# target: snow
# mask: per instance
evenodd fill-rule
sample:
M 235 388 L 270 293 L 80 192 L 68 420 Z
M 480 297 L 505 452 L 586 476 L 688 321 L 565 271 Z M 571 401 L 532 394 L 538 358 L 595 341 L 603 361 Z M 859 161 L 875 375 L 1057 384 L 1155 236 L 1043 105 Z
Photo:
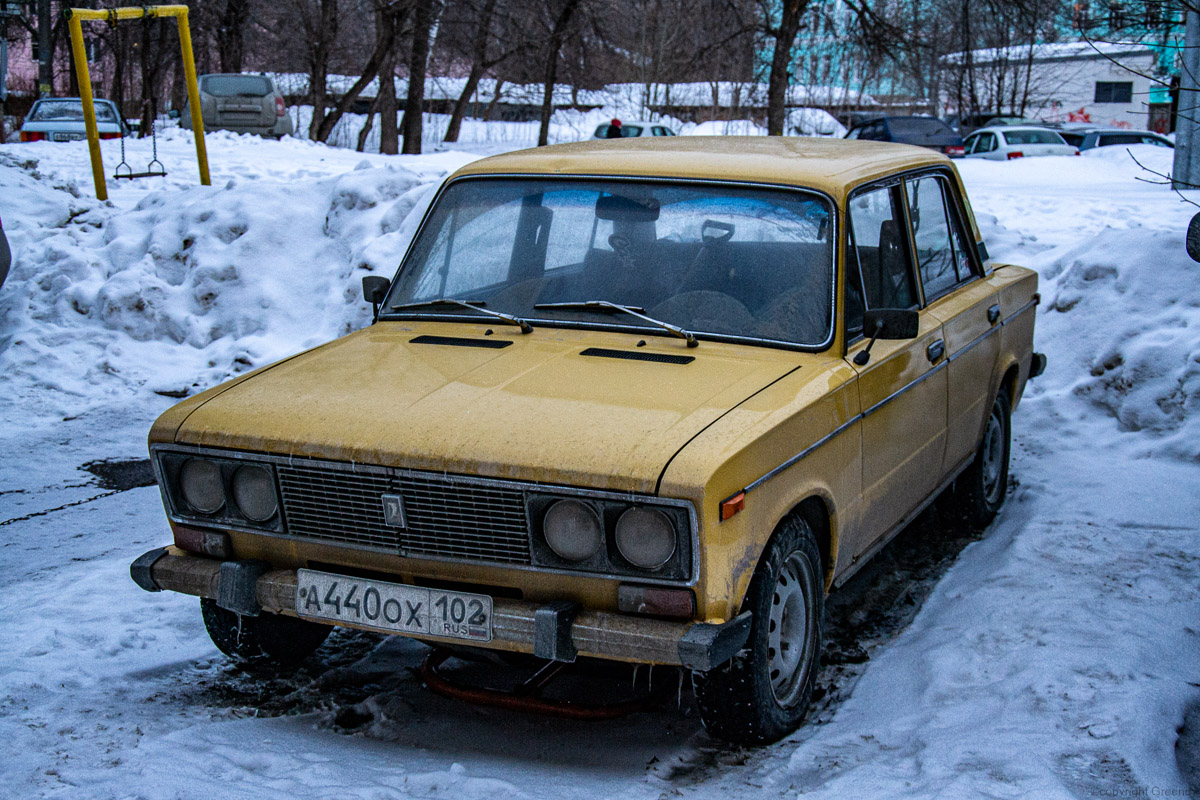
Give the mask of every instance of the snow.
M 1188 790 L 1176 765 L 1175 742 L 1187 708 L 1200 702 L 1200 423 L 1200 268 L 1184 255 L 1183 235 L 1194 208 L 1154 179 L 1170 170 L 1170 152 L 1147 146 L 1093 150 L 1080 157 L 958 162 L 994 261 L 1031 265 L 1042 277 L 1036 348 L 1049 356 L 1048 373 L 1031 383 L 1014 419 L 1013 485 L 1006 507 L 988 533 L 913 585 L 885 583 L 937 531 L 937 521 L 904 536 L 843 589 L 852 606 L 831 636 L 854 642 L 866 663 L 827 667 L 810 722 L 777 746 L 739 751 L 706 738 L 683 691 L 681 704 L 611 722 L 581 723 L 485 709 L 434 696 L 412 674 L 424 651 L 412 641 L 340 633 L 296 676 L 271 679 L 234 669 L 207 641 L 194 598 L 141 592 L 128 578 L 128 562 L 169 537 L 156 488 L 110 488 L 80 466 L 99 459 L 144 458 L 144 433 L 177 393 L 194 391 L 363 325 L 370 317 L 357 289 L 361 276 L 391 272 L 439 180 L 476 154 L 455 150 L 414 157 L 365 155 L 297 140 L 273 142 L 224 133 L 208 136 L 214 185 L 198 186 L 190 133 L 168 130 L 159 145 L 169 178 L 110 186 L 111 202 L 93 200 L 85 146 L 35 143 L 0 147 L 0 211 L 17 260 L 0 296 L 0 561 L 7 590 L 0 614 L 0 775 L 11 796 L 64 798 L 555 797 L 1006 797 L 1179 796 Z M 485 126 L 464 147 L 477 151 L 512 145 Z M 107 168 L 116 164 L 117 142 L 105 142 Z

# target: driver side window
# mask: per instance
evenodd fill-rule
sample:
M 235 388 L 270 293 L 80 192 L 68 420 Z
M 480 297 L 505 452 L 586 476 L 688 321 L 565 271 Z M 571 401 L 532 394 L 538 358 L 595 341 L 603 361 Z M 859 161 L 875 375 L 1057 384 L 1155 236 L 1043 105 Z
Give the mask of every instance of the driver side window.
M 850 229 L 852 240 L 847 259 L 846 324 L 850 336 L 862 331 L 862 309 L 891 308 L 913 309 L 918 306 L 917 295 L 909 262 L 906 229 L 898 187 L 885 187 L 854 196 L 850 202 Z

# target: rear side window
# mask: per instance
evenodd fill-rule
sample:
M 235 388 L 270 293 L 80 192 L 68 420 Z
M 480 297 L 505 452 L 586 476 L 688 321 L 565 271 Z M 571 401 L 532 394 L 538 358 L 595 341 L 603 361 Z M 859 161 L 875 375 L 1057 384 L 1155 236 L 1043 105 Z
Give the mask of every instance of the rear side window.
M 1125 145 L 1138 144 L 1143 143 L 1143 137 L 1136 134 L 1104 134 L 1099 137 L 1099 146 Z
M 272 93 L 272 87 L 270 82 L 266 77 L 249 75 L 218 75 L 214 76 L 206 76 L 202 79 L 201 90 L 210 95 L 218 97 L 232 97 L 237 96 L 262 97 Z
M 948 202 L 946 182 L 934 176 L 925 176 L 906 182 L 910 219 L 912 226 L 916 258 L 927 301 L 944 294 L 960 282 L 970 277 L 970 264 L 965 246 L 952 213 L 952 203 Z
M 1065 143 L 1061 136 L 1053 131 L 1041 130 L 1019 130 L 1015 131 L 1005 131 L 1004 136 L 1008 143 L 1013 145 L 1030 144 L 1051 144 L 1060 145 Z
M 946 123 L 936 118 L 915 118 L 891 118 L 887 123 L 893 135 L 910 136 L 955 135 Z
M 916 308 L 918 303 L 907 251 L 905 228 L 898 186 L 871 190 L 850 200 L 850 226 L 853 239 L 853 253 L 861 272 L 862 301 L 866 308 Z M 847 325 L 850 330 L 861 329 L 862 321 L 861 309 L 857 311 L 857 319 L 850 318 L 853 310 L 847 303 Z M 847 279 L 848 285 L 855 277 L 851 268 L 851 277 Z
M 621 128 L 622 137 L 637 137 L 641 135 L 643 127 L 637 126 L 626 125 Z

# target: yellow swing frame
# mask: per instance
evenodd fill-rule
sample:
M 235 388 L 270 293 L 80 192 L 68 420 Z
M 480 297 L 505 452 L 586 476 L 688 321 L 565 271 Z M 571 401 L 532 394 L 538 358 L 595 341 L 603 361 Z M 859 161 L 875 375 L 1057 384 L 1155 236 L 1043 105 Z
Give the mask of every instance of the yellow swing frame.
M 196 149 L 201 185 L 211 185 L 198 86 L 188 20 L 189 7 L 181 5 L 165 5 L 144 7 L 123 7 L 111 9 L 66 9 L 64 13 L 68 21 L 76 70 L 79 86 L 96 193 L 98 200 L 108 200 L 105 176 L 99 142 L 90 75 L 82 31 L 82 22 L 87 21 L 132 20 L 147 17 L 176 17 Z

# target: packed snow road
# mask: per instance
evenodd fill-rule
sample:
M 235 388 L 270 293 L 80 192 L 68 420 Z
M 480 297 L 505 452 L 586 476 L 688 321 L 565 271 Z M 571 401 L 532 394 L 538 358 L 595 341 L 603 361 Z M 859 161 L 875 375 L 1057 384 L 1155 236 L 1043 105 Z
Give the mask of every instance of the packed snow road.
M 961 165 L 993 257 L 1035 267 L 1043 276 L 1037 347 L 1051 362 L 1015 414 L 1012 489 L 999 519 L 980 538 L 927 513 L 833 599 L 819 700 L 809 723 L 782 743 L 758 750 L 732 749 L 705 737 L 673 672 L 636 676 L 668 689 L 669 699 L 654 711 L 611 722 L 571 722 L 474 707 L 430 694 L 414 674 L 426 650 L 404 639 L 339 632 L 296 674 L 279 679 L 232 667 L 207 640 L 194 598 L 141 592 L 127 577 L 130 560 L 169 537 L 156 488 L 146 485 L 144 436 L 153 418 L 177 397 L 366 323 L 369 313 L 356 294 L 360 276 L 393 268 L 437 180 L 469 154 L 390 158 L 232 136 L 213 136 L 214 187 L 193 186 L 185 134 L 175 134 L 160 146 L 178 165 L 165 186 L 118 186 L 109 205 L 91 201 L 84 149 L 41 144 L 0 148 L 0 213 L 17 256 L 0 304 L 0 571 L 0 775 L 9 796 L 78 798 L 713 797 L 735 791 L 737 797 L 1070 797 L 1200 795 L 1186 741 L 1195 747 L 1200 687 L 1200 271 L 1183 253 L 1183 232 L 1193 209 L 1163 187 L 1143 183 L 1127 152 Z M 1137 152 L 1142 163 L 1163 171 L 1162 154 Z M 614 682 L 628 691 L 635 676 L 624 670 Z

